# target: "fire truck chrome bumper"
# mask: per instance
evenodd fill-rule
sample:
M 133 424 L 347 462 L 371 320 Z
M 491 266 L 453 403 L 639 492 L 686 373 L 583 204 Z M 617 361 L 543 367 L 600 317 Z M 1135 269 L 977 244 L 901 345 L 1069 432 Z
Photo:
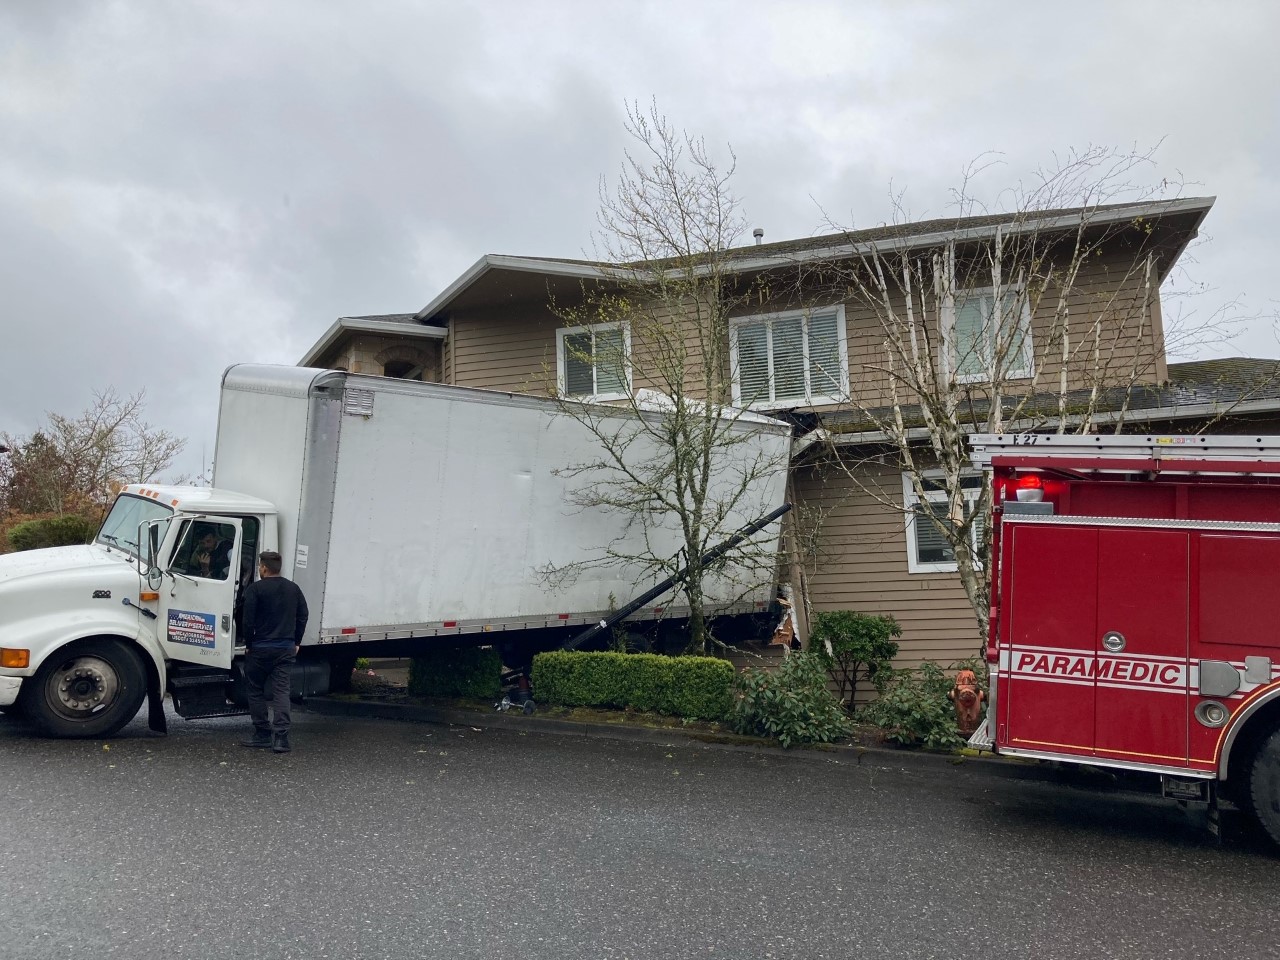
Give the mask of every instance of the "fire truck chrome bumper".
M 0 676 L 0 707 L 9 706 L 16 701 L 23 677 L 16 677 Z
M 984 718 L 982 722 L 968 740 L 968 747 L 979 750 L 991 750 L 993 746 L 994 740 L 989 731 L 990 725 L 990 716 Z

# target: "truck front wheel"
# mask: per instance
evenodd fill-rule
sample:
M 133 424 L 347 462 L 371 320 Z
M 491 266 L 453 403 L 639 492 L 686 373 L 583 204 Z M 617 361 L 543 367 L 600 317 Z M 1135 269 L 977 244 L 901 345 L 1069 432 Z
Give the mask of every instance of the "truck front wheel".
M 136 715 L 146 694 L 146 671 L 136 651 L 123 642 L 108 638 L 93 638 L 74 642 L 46 659 L 33 678 L 23 683 L 19 699 L 29 721 L 43 734 L 54 737 L 100 737 L 113 735 Z
M 1248 783 L 1250 803 L 1253 813 L 1273 842 L 1280 846 L 1280 728 L 1264 739 L 1253 758 L 1250 770 Z

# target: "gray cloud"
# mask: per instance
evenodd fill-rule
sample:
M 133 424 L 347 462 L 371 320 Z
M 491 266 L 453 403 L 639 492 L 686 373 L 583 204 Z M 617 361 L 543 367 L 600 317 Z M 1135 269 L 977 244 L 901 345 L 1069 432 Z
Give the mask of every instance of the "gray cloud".
M 942 215 L 965 162 L 994 149 L 1004 160 L 979 183 L 990 198 L 1072 145 L 1163 143 L 1149 177 L 1179 176 L 1220 197 L 1190 269 L 1213 292 L 1192 300 L 1200 317 L 1242 294 L 1247 309 L 1276 311 L 1280 296 L 1269 259 L 1280 194 L 1269 168 L 1280 147 L 1280 68 L 1270 48 L 1280 14 L 1270 3 L 1076 3 L 1067 8 L 986 4 L 545 3 L 489 5 L 122 3 L 9 4 L 0 9 L 0 286 L 4 294 L 6 377 L 0 396 L 0 430 L 29 430 L 47 409 L 78 410 L 94 387 L 148 385 L 152 420 L 191 438 L 190 470 L 211 442 L 218 376 L 225 364 L 245 360 L 293 362 L 337 315 L 417 309 L 486 251 L 575 257 L 591 249 L 598 178 L 613 175 L 623 155 L 623 100 L 656 98 L 675 123 L 736 150 L 745 213 L 775 241 L 821 230 L 824 212 L 838 222 L 868 226 L 891 218 L 890 180 L 916 216 Z M 1222 352 L 1277 354 L 1270 324 L 1261 324 Z

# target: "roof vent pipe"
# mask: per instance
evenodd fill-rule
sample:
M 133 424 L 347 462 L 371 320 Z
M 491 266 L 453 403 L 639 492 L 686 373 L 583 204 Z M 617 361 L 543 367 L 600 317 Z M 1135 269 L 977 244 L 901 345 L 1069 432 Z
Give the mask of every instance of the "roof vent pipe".
M 753 231 L 753 236 L 757 246 L 762 244 L 764 233 L 763 228 L 756 227 Z

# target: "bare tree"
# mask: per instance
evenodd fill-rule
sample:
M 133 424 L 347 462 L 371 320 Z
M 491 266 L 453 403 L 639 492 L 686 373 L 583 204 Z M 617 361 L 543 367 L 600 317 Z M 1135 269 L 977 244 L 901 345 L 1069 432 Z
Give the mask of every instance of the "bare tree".
M 573 501 L 581 506 L 604 507 L 625 515 L 627 533 L 578 568 L 622 563 L 664 576 L 688 568 L 680 587 L 690 610 L 688 650 L 703 651 L 710 640 L 704 610 L 711 600 L 728 602 L 733 598 L 708 596 L 709 581 L 721 573 L 703 568 L 701 555 L 774 505 L 760 497 L 761 479 L 786 471 L 786 454 L 766 455 L 750 442 L 753 415 L 734 407 L 730 355 L 730 316 L 760 291 L 732 271 L 732 247 L 746 228 L 730 186 L 734 163 L 721 170 L 702 140 L 676 131 L 653 105 L 647 112 L 631 103 L 625 128 L 635 143 L 612 190 L 602 180 L 597 259 L 602 263 L 604 282 L 584 288 L 581 303 L 552 307 L 567 329 L 562 353 L 565 370 L 557 387 L 563 410 L 591 431 L 601 454 L 592 460 L 567 466 L 562 473 L 579 481 Z M 739 585 L 744 592 L 772 579 L 778 558 L 755 539 L 741 545 L 726 560 L 732 568 L 755 572 L 754 581 Z M 667 555 L 658 544 L 668 541 L 672 525 L 678 528 L 679 554 Z M 616 402 L 614 409 L 581 400 L 603 397 Z M 561 569 L 552 574 L 575 574 L 579 570 Z
M 28 437 L 3 436 L 4 445 L 12 448 L 0 472 L 0 513 L 100 513 L 122 484 L 150 481 L 168 469 L 186 442 L 148 424 L 142 416 L 145 405 L 145 392 L 123 397 L 110 388 L 95 394 L 92 404 L 74 418 L 50 412 L 44 425 Z
M 1161 230 L 1160 218 L 1176 201 L 1163 199 L 1177 187 L 1165 181 L 1147 190 L 1134 181 L 1152 163 L 1151 154 L 1097 148 L 1069 154 L 1038 174 L 1032 184 L 1005 191 L 994 214 L 973 199 L 973 179 L 987 161 L 971 165 L 954 197 L 959 216 L 952 224 L 936 225 L 926 243 L 909 230 L 884 230 L 876 240 L 848 232 L 850 257 L 802 268 L 800 282 L 806 297 L 839 295 L 856 315 L 858 348 L 851 347 L 850 432 L 864 439 L 861 446 L 844 436 L 845 453 L 830 458 L 885 507 L 907 511 L 945 543 L 985 638 L 990 593 L 983 569 L 989 550 L 987 523 L 991 492 L 987 483 L 973 476 L 967 439 L 971 434 L 1019 431 L 1091 432 L 1123 429 L 1143 391 L 1155 388 L 1167 352 L 1177 348 L 1179 337 L 1212 338 L 1214 329 L 1166 330 L 1158 301 L 1161 276 L 1178 250 Z M 887 455 L 899 465 L 913 497 L 865 484 L 856 455 Z M 1144 204 L 1130 216 L 1117 216 L 1117 200 Z

